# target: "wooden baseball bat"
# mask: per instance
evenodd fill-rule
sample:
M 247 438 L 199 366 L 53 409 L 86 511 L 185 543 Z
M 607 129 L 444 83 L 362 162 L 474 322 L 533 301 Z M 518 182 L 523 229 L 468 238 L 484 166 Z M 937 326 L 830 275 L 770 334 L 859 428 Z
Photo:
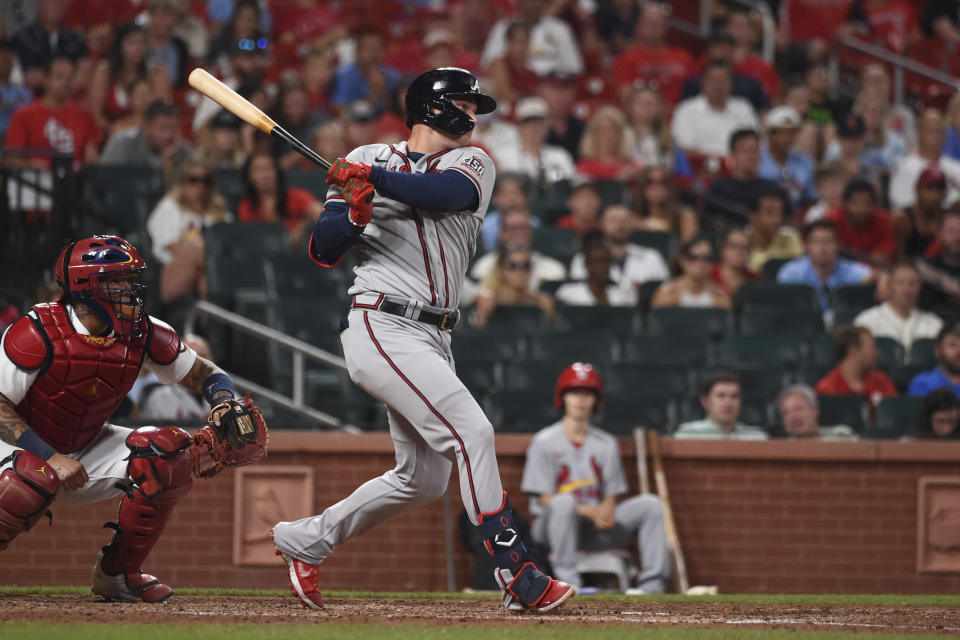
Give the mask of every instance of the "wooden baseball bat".
M 637 468 L 639 488 L 641 494 L 646 494 L 650 492 L 647 458 L 646 435 L 645 429 L 641 428 L 634 428 L 633 433 L 637 459 L 636 464 Z
M 241 96 L 232 89 L 202 68 L 196 68 L 190 74 L 188 80 L 191 87 L 221 105 L 222 107 L 263 132 L 282 140 L 295 150 L 326 170 L 330 169 L 332 164 L 280 126 L 253 104 Z
M 689 588 L 689 583 L 683 554 L 673 515 L 667 482 L 661 458 L 659 435 L 655 430 L 648 431 L 649 447 L 653 463 L 654 475 L 658 493 L 662 504 L 666 537 L 668 546 L 673 554 L 674 560 L 674 569 L 680 593 L 686 593 Z

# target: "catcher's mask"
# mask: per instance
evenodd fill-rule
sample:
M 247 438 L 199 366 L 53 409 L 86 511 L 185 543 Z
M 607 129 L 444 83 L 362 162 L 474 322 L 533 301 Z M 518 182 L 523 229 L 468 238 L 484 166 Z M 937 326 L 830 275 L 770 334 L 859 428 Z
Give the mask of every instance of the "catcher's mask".
M 563 396 L 565 392 L 574 389 L 587 389 L 593 391 L 597 397 L 596 410 L 602 406 L 603 392 L 602 380 L 596 369 L 589 363 L 576 362 L 565 368 L 558 378 L 555 386 L 554 405 L 560 411 L 564 410 Z
M 86 304 L 114 333 L 138 338 L 143 333 L 143 292 L 145 288 L 141 281 L 141 274 L 147 266 L 138 251 L 128 242 L 117 236 L 93 236 L 70 244 L 61 251 L 54 267 L 55 278 L 63 293 L 62 300 L 68 296 L 71 301 Z

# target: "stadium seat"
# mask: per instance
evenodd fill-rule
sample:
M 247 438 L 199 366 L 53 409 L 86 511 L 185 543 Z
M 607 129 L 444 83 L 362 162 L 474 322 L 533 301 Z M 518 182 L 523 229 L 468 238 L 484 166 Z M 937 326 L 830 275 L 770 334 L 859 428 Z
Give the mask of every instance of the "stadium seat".
M 934 368 L 937 364 L 935 353 L 935 339 L 918 339 L 912 343 L 907 364 L 925 369 Z
M 521 336 L 465 332 L 460 332 L 458 327 L 452 337 L 451 346 L 456 363 L 463 359 L 470 359 L 490 361 L 505 361 L 514 360 L 521 357 L 525 354 L 525 344 Z
M 225 305 L 232 308 L 237 296 L 245 292 L 258 292 L 266 298 L 266 285 L 263 262 L 255 253 L 244 256 L 208 256 L 205 262 L 205 268 L 207 280 L 207 292 L 209 300 L 215 304 Z
M 702 366 L 710 357 L 710 343 L 705 335 L 695 336 L 679 336 L 669 335 L 659 336 L 647 334 L 627 337 L 623 342 L 622 346 L 621 361 L 644 364 L 678 364 L 690 367 Z
M 869 402 L 864 396 L 854 395 L 819 395 L 818 399 L 819 405 L 819 421 L 822 426 L 831 426 L 845 424 L 853 429 L 859 434 L 863 434 L 868 430 L 871 423 Z
M 630 435 L 635 427 L 655 430 L 661 433 L 666 433 L 668 429 L 676 420 L 676 408 L 674 400 L 659 395 L 632 392 L 628 393 L 609 393 L 605 395 L 599 421 L 602 428 L 616 435 Z
M 827 334 L 823 334 L 814 339 L 811 345 L 811 362 L 815 365 L 826 366 L 831 369 L 837 362 L 834 341 L 831 335 Z
M 901 393 L 906 393 L 912 380 L 920 373 L 928 370 L 932 367 L 922 366 L 910 365 L 902 366 L 889 374 L 897 389 Z
M 557 327 L 569 331 L 591 331 L 598 330 L 615 332 L 621 334 L 639 332 L 641 324 L 638 309 L 628 307 L 563 306 L 559 306 L 556 311 Z
M 752 365 L 779 365 L 794 369 L 807 361 L 808 347 L 803 337 L 795 333 L 773 333 L 771 334 L 745 335 L 735 335 L 729 336 L 717 346 L 716 362 L 725 366 Z
M 763 280 L 771 282 L 776 282 L 780 270 L 783 265 L 791 260 L 787 258 L 770 258 L 763 263 L 762 270 Z
M 504 432 L 533 433 L 557 421 L 561 414 L 553 407 L 552 395 L 543 398 L 539 398 L 525 390 L 502 389 L 491 393 L 487 396 L 485 404 L 487 416 L 491 421 L 497 431 Z
M 630 186 L 623 181 L 612 179 L 598 179 L 594 183 L 597 187 L 600 194 L 603 207 L 613 204 L 627 204 L 630 200 Z
M 553 297 L 555 296 L 558 289 L 563 285 L 575 281 L 567 279 L 569 280 L 550 280 L 541 282 L 539 286 L 539 290 L 544 293 Z M 572 307 L 580 309 L 578 308 L 592 309 L 592 307 Z
M 761 396 L 770 401 L 775 400 L 782 389 L 788 383 L 789 377 L 779 365 L 768 366 L 748 365 L 741 363 L 733 363 L 723 368 L 738 374 L 741 384 L 743 396 Z M 697 374 L 695 382 L 698 390 L 701 381 L 713 369 L 709 369 Z
M 529 358 L 536 360 L 558 360 L 570 363 L 577 361 L 589 362 L 599 365 L 605 364 L 618 359 L 620 350 L 619 339 L 615 333 L 599 331 L 592 331 L 531 335 L 529 341 Z
M 817 363 L 809 363 L 798 368 L 791 377 L 793 382 L 807 384 L 810 386 L 814 386 L 833 369 L 834 365 L 830 363 L 825 364 Z
M 866 432 L 867 437 L 874 439 L 897 439 L 905 435 L 914 423 L 920 410 L 924 398 L 908 396 L 885 397 L 877 408 L 877 422 L 875 428 Z
M 746 311 L 757 308 L 771 307 L 780 309 L 820 311 L 819 297 L 815 289 L 807 285 L 801 284 L 784 284 L 773 282 L 754 281 L 744 283 L 734 294 L 734 308 Z
M 648 334 L 660 336 L 668 335 L 675 336 L 706 336 L 714 340 L 718 340 L 732 331 L 733 325 L 733 318 L 730 312 L 724 309 L 704 308 L 665 307 L 651 310 L 647 318 L 646 330 Z
M 265 257 L 277 254 L 291 252 L 291 243 L 288 231 L 282 223 L 272 222 L 240 222 L 218 224 L 204 229 L 205 251 L 208 258 L 230 257 L 250 260 L 251 255 Z
M 839 310 L 851 310 L 857 313 L 876 304 L 875 293 L 875 287 L 871 284 L 861 284 L 859 285 L 846 285 L 834 288 L 830 292 L 831 303 L 835 312 Z
M 676 240 L 674 235 L 666 232 L 645 230 L 633 231 L 630 237 L 630 242 L 645 247 L 657 250 L 668 264 L 676 253 Z
M 274 304 L 269 305 L 267 316 L 271 327 L 319 348 L 340 354 L 339 324 L 346 307 L 339 297 L 323 297 L 315 296 L 308 298 L 291 298 L 283 299 Z M 289 350 L 285 350 L 289 355 Z
M 150 168 L 121 165 L 85 165 L 80 173 L 82 200 L 87 209 L 84 218 L 91 227 L 82 229 L 82 233 L 116 233 L 125 237 L 142 232 L 146 219 L 164 194 L 165 188 L 162 171 Z M 145 257 L 149 255 L 140 241 L 138 248 Z
M 517 391 L 528 390 L 541 399 L 545 397 L 552 397 L 553 390 L 558 377 L 563 370 L 572 363 L 567 360 L 556 359 L 538 361 L 514 360 L 503 363 L 503 388 Z
M 663 281 L 657 280 L 642 282 L 637 288 L 637 305 L 643 315 L 646 315 L 650 310 L 652 299 L 657 289 L 662 285 Z
M 897 341 L 891 338 L 883 337 L 877 337 L 875 340 L 878 354 L 877 363 L 878 368 L 888 373 L 894 372 L 903 365 L 904 353 L 902 345 Z
M 295 187 L 307 190 L 313 194 L 321 202 L 325 200 L 328 186 L 325 182 L 326 176 L 326 172 L 318 168 L 316 169 L 287 169 L 284 173 L 288 187 Z
M 335 295 L 346 301 L 348 297 L 346 292 L 349 286 L 348 281 L 352 276 L 348 266 L 342 264 L 332 268 L 324 268 L 314 263 L 305 252 L 291 252 L 270 256 L 264 263 L 267 295 L 271 299 L 318 296 L 330 297 Z
M 809 341 L 823 334 L 824 326 L 821 314 L 816 311 L 767 308 L 756 308 L 742 312 L 739 319 L 740 331 L 744 334 L 753 334 L 787 332 L 797 333 Z
M 580 250 L 580 239 L 574 232 L 546 225 L 541 225 L 534 230 L 533 239 L 533 249 L 550 256 L 568 265 L 575 254 Z
M 660 395 L 666 397 L 680 397 L 686 394 L 691 386 L 690 369 L 684 364 L 624 363 L 611 365 L 604 377 L 606 389 L 611 393 L 654 395 Z
M 495 333 L 508 333 L 513 334 L 517 333 L 536 334 L 549 328 L 549 319 L 538 306 L 498 306 L 491 315 L 484 331 Z
M 214 188 L 226 199 L 228 210 L 234 212 L 238 210 L 239 203 L 245 195 L 245 189 L 242 179 L 241 170 L 237 168 L 213 168 L 212 173 L 214 181 Z

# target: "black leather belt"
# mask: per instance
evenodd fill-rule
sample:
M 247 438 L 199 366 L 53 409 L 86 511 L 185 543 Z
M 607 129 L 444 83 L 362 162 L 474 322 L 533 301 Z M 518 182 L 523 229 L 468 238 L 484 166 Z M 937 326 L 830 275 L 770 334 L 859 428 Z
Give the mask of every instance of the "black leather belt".
M 460 314 L 459 310 L 448 312 L 437 312 L 423 309 L 411 319 L 436 326 L 443 331 L 449 331 L 453 329 L 459 320 Z M 407 311 L 408 305 L 386 300 L 381 300 L 379 304 L 374 306 L 377 310 L 394 315 L 403 317 L 407 317 Z M 353 303 L 354 308 L 365 308 L 367 305 Z

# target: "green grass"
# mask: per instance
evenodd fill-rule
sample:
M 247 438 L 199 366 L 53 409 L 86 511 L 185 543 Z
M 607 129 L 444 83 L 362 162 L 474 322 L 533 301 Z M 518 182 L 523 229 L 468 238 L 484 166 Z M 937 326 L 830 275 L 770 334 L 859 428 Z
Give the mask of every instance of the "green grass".
M 724 594 L 713 596 L 687 596 L 676 594 L 637 596 L 627 596 L 619 594 L 600 594 L 593 596 L 577 596 L 578 601 L 591 600 L 609 602 L 680 602 L 832 605 L 847 606 L 931 606 L 960 607 L 960 594 L 808 594 Z M 411 592 L 376 592 L 323 590 L 323 594 L 326 599 L 347 598 L 393 599 L 450 599 L 499 600 L 499 594 L 489 593 Z M 182 595 L 244 597 L 258 596 L 263 597 L 290 596 L 289 591 L 268 589 L 234 589 L 176 588 L 176 594 Z M 44 595 L 90 593 L 89 587 L 71 586 L 0 586 L 0 595 Z
M 0 622 L 0 637 L 11 640 L 68 637 L 72 640 L 165 640 L 172 639 L 237 640 L 241 639 L 266 640 L 294 640 L 320 638 L 324 640 L 365 640 L 369 638 L 388 640 L 433 640 L 438 639 L 503 640 L 506 636 L 513 640 L 583 640 L 586 630 L 582 627 L 568 627 L 545 624 L 511 628 L 508 635 L 503 627 L 464 626 L 391 626 L 367 624 L 339 624 L 322 621 L 315 625 L 213 624 L 147 624 L 139 625 L 94 623 L 80 624 L 61 624 L 30 622 Z M 788 638 L 792 640 L 852 640 L 859 637 L 874 640 L 891 640 L 904 638 L 903 634 L 870 633 L 866 635 L 846 632 L 797 631 L 780 629 L 656 628 L 639 626 L 609 627 L 596 625 L 589 628 L 589 640 L 629 638 L 633 640 L 690 638 L 696 640 L 752 640 Z M 934 638 L 943 636 L 910 634 L 909 638 Z

